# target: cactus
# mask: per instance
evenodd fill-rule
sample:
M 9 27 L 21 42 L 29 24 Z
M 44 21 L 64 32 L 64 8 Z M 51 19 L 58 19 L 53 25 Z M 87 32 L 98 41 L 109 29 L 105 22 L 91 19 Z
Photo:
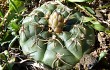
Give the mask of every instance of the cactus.
M 24 54 L 27 55 L 28 55 L 36 61 L 42 62 L 44 64 L 51 67 L 51 68 L 58 69 L 71 69 L 80 59 L 85 53 L 89 53 L 91 51 L 92 47 L 93 46 L 95 41 L 94 30 L 87 24 L 80 22 L 82 21 L 81 16 L 82 14 L 78 12 L 75 13 L 73 10 L 64 5 L 59 2 L 55 1 L 50 1 L 45 3 L 39 7 L 35 9 L 24 19 L 22 23 L 22 27 L 21 27 L 19 32 L 20 38 L 20 44 Z

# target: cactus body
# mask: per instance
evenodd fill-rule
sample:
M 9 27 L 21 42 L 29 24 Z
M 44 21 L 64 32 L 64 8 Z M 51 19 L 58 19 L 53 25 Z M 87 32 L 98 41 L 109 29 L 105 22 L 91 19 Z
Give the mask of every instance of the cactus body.
M 20 44 L 22 48 L 23 52 L 25 55 L 29 54 L 34 60 L 39 61 L 45 64 L 46 65 L 50 66 L 51 68 L 64 69 L 71 69 L 80 59 L 85 53 L 89 53 L 92 48 L 91 46 L 95 45 L 94 44 L 95 39 L 94 36 L 94 32 L 92 28 L 86 24 L 81 23 L 81 19 L 77 18 L 82 16 L 78 15 L 82 13 L 74 13 L 74 11 L 66 6 L 58 2 L 54 2 L 50 1 L 50 2 L 45 3 L 41 6 L 33 10 L 23 21 L 22 26 L 19 32 L 20 36 Z

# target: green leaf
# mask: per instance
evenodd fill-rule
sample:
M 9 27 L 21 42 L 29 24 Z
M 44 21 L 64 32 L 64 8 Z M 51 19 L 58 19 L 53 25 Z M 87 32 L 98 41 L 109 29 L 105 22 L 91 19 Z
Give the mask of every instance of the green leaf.
M 69 0 L 67 1 L 74 2 L 92 2 L 94 0 Z
M 19 0 L 9 0 L 9 10 L 12 11 L 17 11 L 15 12 L 20 13 L 24 8 L 25 10 L 24 3 L 24 2 Z
M 89 21 L 92 23 L 92 27 L 97 30 L 100 31 L 105 31 L 106 28 L 103 26 L 97 21 Z
M 16 5 L 15 4 L 16 1 L 9 0 L 10 4 L 9 2 L 9 9 L 12 10 L 16 10 L 14 11 L 18 12 L 18 9 Z M 17 3 L 16 2 L 16 4 L 17 4 Z
M 98 62 L 99 61 L 102 59 L 102 58 L 106 56 L 107 52 L 108 51 L 102 51 L 99 56 Z
M 19 25 L 17 23 L 17 19 L 15 19 L 11 21 L 8 28 L 13 31 L 17 32 L 19 29 Z
M 5 50 L 3 53 L 5 54 L 7 58 L 9 58 L 9 54 L 10 55 L 8 51 L 9 50 Z
M 92 8 L 91 8 L 87 6 L 85 6 L 85 9 L 90 13 L 94 15 L 95 13 Z
M 5 54 L 4 53 L 0 53 L 0 59 L 3 60 L 7 61 L 7 58 Z
M 82 21 L 83 22 L 89 22 L 93 20 L 93 18 L 91 17 L 87 17 L 83 16 Z
M 105 32 L 105 33 L 110 34 L 110 29 L 106 29 Z
M 0 17 L 2 17 L 3 19 L 4 15 L 3 13 L 0 8 Z

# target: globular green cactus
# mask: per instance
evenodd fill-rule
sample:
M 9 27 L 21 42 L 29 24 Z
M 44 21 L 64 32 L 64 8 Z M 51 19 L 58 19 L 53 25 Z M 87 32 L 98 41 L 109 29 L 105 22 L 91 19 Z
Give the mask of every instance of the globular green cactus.
M 92 47 L 94 44 L 95 38 L 93 29 L 88 25 L 84 23 L 80 22 L 82 21 L 80 14 L 81 16 L 81 13 L 76 13 L 71 9 L 64 5 L 58 2 L 49 1 L 49 2 L 44 3 L 43 5 L 33 10 L 23 21 L 22 26 L 19 32 L 20 36 L 20 44 L 22 48 L 24 54 L 27 55 L 27 54 L 35 60 L 43 63 L 46 65 L 52 67 L 50 68 L 61 69 L 71 69 L 80 59 L 85 53 L 89 53 L 92 48 Z

